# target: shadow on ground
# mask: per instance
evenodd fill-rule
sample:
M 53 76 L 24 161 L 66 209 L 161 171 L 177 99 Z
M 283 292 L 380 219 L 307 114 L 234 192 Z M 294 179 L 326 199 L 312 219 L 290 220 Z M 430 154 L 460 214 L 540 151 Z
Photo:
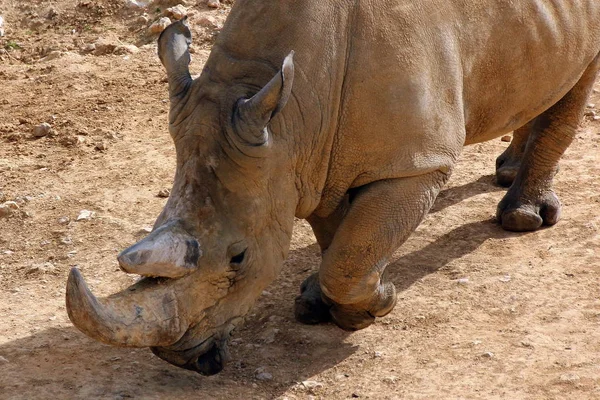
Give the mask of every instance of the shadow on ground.
M 291 252 L 281 277 L 271 286 L 272 296 L 267 299 L 263 296 L 242 331 L 238 333 L 238 343 L 232 350 L 233 362 L 219 375 L 207 378 L 169 365 L 155 357 L 146 349 L 127 349 L 105 346 L 90 339 L 71 327 L 48 329 L 0 346 L 0 354 L 9 362 L 0 366 L 0 393 L 2 398 L 23 399 L 62 397 L 68 392 L 70 398 L 160 398 L 167 395 L 171 398 L 185 398 L 190 395 L 208 398 L 250 398 L 258 394 L 271 398 L 283 393 L 298 382 L 332 368 L 356 352 L 356 346 L 345 342 L 348 334 L 331 325 L 311 326 L 300 325 L 293 320 L 292 303 L 301 282 L 319 264 L 318 247 L 314 244 Z M 517 235 L 503 231 L 492 219 L 462 225 L 421 249 L 401 257 L 388 268 L 390 276 L 400 293 L 425 276 L 435 272 L 452 261 L 473 251 L 489 238 L 503 238 Z M 493 177 L 486 176 L 465 185 L 444 190 L 431 212 L 438 212 L 469 197 L 502 189 L 492 185 Z M 272 373 L 274 379 L 266 382 L 255 380 L 256 369 L 261 367 Z M 276 341 L 264 341 L 263 333 L 269 329 L 277 331 Z

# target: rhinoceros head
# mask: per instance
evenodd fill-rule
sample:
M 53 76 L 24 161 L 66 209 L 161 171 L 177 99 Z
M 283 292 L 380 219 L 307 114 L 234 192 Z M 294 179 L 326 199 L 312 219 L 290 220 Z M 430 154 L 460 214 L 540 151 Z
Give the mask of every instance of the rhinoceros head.
M 277 144 L 269 127 L 270 121 L 285 104 L 290 94 L 293 77 L 293 53 L 283 60 L 283 68 L 264 86 L 258 87 L 243 81 L 221 82 L 206 71 L 194 81 L 188 71 L 191 34 L 184 20 L 167 27 L 159 39 L 159 56 L 168 73 L 171 103 L 170 132 L 176 145 L 177 167 L 171 195 L 151 234 L 119 255 L 118 260 L 123 271 L 141 275 L 143 279 L 128 289 L 104 299 L 97 299 L 90 291 L 78 270 L 73 269 L 68 279 L 66 301 L 70 320 L 84 333 L 107 344 L 135 347 L 150 347 L 155 354 L 172 364 L 206 374 L 220 372 L 227 358 L 227 339 L 265 287 L 274 279 L 288 251 L 297 199 L 289 154 L 284 151 L 277 152 Z

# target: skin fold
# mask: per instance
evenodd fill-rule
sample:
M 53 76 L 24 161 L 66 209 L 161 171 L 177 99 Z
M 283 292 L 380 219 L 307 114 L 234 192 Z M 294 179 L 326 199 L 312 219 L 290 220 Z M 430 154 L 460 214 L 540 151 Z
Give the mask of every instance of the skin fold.
M 459 0 L 401 1 L 237 0 L 200 76 L 192 81 L 188 70 L 191 35 L 185 21 L 173 24 L 159 37 L 159 56 L 168 73 L 171 107 L 168 126 L 177 151 L 177 170 L 171 195 L 150 237 L 124 251 L 118 259 L 123 269 L 147 277 L 140 289 L 97 300 L 74 270 L 66 290 L 71 321 L 88 335 L 114 345 L 149 347 L 160 357 L 176 365 L 206 374 L 219 372 L 227 360 L 226 340 L 263 290 L 277 275 L 289 249 L 294 217 L 308 219 L 324 256 L 318 273 L 307 278 L 295 303 L 296 319 L 309 324 L 332 320 L 346 330 L 362 329 L 392 310 L 396 301 L 395 289 L 384 273 L 392 254 L 420 224 L 449 178 L 463 147 L 515 131 L 515 140 L 497 162 L 498 183 L 511 187 L 497 208 L 497 220 L 508 230 L 529 231 L 558 222 L 561 205 L 551 186 L 560 158 L 572 140 L 600 65 L 600 3 L 596 0 L 465 1 Z M 142 335 L 141 328 L 160 333 Z

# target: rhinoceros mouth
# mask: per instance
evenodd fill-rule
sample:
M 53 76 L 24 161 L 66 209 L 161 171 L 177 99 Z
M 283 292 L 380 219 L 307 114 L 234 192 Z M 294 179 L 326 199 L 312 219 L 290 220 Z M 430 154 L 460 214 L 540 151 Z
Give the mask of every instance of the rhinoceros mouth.
M 212 336 L 192 348 L 181 351 L 172 350 L 167 347 L 151 347 L 151 351 L 160 358 L 176 366 L 208 376 L 213 375 L 221 371 L 229 359 L 226 343 L 221 343 Z
M 229 338 L 232 334 L 236 326 L 241 320 L 241 318 L 234 318 L 219 327 L 214 329 L 212 334 L 206 338 L 201 340 L 197 345 L 180 350 L 178 344 L 166 347 L 151 347 L 151 351 L 160 358 L 176 366 L 189 370 L 194 371 L 206 376 L 217 374 L 222 370 L 230 359 L 228 344 Z M 184 336 L 179 343 L 188 342 Z M 193 332 L 193 327 L 188 333 Z

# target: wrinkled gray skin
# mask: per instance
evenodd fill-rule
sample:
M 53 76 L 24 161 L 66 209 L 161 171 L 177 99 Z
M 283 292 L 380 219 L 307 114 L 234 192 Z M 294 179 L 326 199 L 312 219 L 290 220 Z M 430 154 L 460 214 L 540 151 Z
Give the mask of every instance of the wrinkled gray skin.
M 497 218 L 506 230 L 528 231 L 557 222 L 561 206 L 551 187 L 559 159 L 573 138 L 599 67 L 600 37 L 600 3 L 596 0 L 467 1 L 463 0 L 391 1 L 237 0 L 200 77 L 193 81 L 188 73 L 190 33 L 182 21 L 169 27 L 159 38 L 159 55 L 168 73 L 171 104 L 169 129 L 177 150 L 177 168 L 172 193 L 150 236 L 118 256 L 123 270 L 150 277 L 126 291 L 99 301 L 91 293 L 77 270 L 72 270 L 67 287 L 67 306 L 72 322 L 87 334 L 108 344 L 151 348 L 156 355 L 174 364 L 206 374 L 218 373 L 227 359 L 226 339 L 263 290 L 276 276 L 288 251 L 295 216 L 308 219 L 324 252 L 320 271 L 306 280 L 296 301 L 296 317 L 306 324 L 332 320 L 345 330 L 361 329 L 391 311 L 396 301 L 394 285 L 382 277 L 390 257 L 420 223 L 450 175 L 464 145 L 485 141 L 517 129 L 516 139 L 498 161 L 498 181 L 511 187 L 498 207 Z

